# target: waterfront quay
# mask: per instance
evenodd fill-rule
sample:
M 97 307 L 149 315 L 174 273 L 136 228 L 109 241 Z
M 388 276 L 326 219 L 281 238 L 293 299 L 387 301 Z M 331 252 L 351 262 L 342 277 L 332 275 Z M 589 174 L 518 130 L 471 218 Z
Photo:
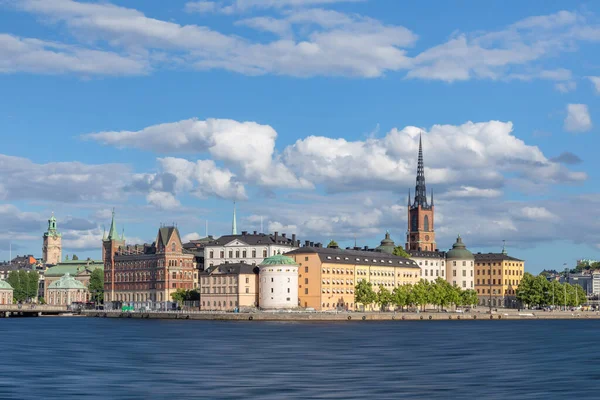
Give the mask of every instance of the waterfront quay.
M 581 312 L 561 311 L 548 312 L 527 310 L 523 311 L 511 310 L 493 312 L 490 316 L 489 312 L 446 313 L 442 312 L 404 312 L 400 313 L 382 312 L 261 312 L 242 313 L 189 311 L 130 312 L 92 310 L 85 310 L 80 313 L 88 317 L 105 318 L 165 319 L 202 320 L 240 321 L 366 321 L 431 321 L 450 320 L 471 321 L 494 320 L 577 319 L 600 319 L 600 313 L 588 311 Z

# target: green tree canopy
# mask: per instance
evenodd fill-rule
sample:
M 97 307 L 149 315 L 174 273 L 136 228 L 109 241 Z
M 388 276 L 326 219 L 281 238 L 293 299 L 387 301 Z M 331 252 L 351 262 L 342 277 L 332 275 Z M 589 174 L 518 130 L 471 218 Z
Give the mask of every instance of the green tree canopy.
M 33 299 L 37 299 L 39 296 L 39 274 L 36 270 L 32 270 L 28 272 L 28 278 L 27 297 Z
M 331 240 L 327 246 L 329 248 L 337 248 L 339 247 L 337 242 L 333 240 Z
M 410 254 L 407 253 L 402 246 L 396 246 L 393 251 L 392 253 L 393 255 L 403 257 L 408 259 L 410 258 Z
M 74 254 L 72 256 L 72 260 L 79 260 L 78 256 Z
M 377 295 L 374 291 L 371 282 L 367 282 L 365 279 L 359 281 L 355 288 L 355 303 L 359 303 L 366 307 L 373 303 L 377 300 Z
M 380 285 L 378 290 L 377 295 L 376 303 L 379 304 L 382 310 L 387 308 L 389 304 L 392 304 L 393 300 L 392 294 L 391 294 L 389 290 L 382 285 Z
M 92 301 L 100 304 L 103 303 L 104 297 L 104 272 L 101 268 L 96 268 L 91 272 L 90 279 L 88 289 L 90 293 Z

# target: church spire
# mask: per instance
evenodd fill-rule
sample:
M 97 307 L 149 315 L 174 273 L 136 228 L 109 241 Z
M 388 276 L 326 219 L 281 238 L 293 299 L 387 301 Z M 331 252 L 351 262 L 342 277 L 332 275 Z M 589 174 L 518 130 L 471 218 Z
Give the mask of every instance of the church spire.
M 424 208 L 428 208 L 429 206 L 427 202 L 425 181 L 424 170 L 423 153 L 422 148 L 422 137 L 420 133 L 419 142 L 418 161 L 416 182 L 414 204 L 413 202 L 413 207 L 420 206 Z
M 112 214 L 111 224 L 108 236 L 108 240 L 117 240 L 119 239 L 115 221 L 115 211 L 113 207 Z
M 237 231 L 236 214 L 236 210 L 235 201 L 234 204 L 233 212 L 232 229 L 232 235 L 237 235 Z

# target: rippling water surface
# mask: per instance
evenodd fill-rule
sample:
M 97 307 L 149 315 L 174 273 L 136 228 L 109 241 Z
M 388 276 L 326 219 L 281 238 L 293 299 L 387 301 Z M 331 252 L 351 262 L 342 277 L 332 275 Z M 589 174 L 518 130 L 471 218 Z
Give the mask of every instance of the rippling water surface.
M 600 398 L 600 352 L 597 345 L 600 329 L 600 321 L 476 321 L 298 323 L 178 321 L 72 318 L 0 318 L 0 399 L 141 399 L 396 399 L 419 398 L 551 399 Z

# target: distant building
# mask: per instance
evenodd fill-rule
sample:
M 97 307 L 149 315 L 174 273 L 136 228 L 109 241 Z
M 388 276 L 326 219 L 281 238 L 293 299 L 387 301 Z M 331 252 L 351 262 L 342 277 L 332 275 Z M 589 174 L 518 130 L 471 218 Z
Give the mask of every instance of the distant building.
M 381 284 L 391 291 L 398 286 L 406 284 L 416 284 L 420 279 L 420 269 L 415 261 L 381 252 L 351 250 L 317 247 L 303 247 L 285 254 L 295 260 L 299 267 L 298 278 L 298 288 L 299 306 L 307 308 L 313 308 L 320 311 L 325 310 L 357 310 L 354 294 L 355 287 L 361 279 L 371 282 L 376 292 Z
M 199 279 L 200 281 L 200 310 L 232 311 L 237 308 L 241 310 L 248 309 L 252 309 L 258 307 L 258 293 L 259 289 L 258 274 L 259 271 L 257 266 L 244 263 L 230 263 L 217 266 L 209 267 L 200 273 Z
M 7 282 L 3 280 L 0 280 L 0 304 L 12 304 L 13 302 L 13 289 L 11 285 Z
M 179 289 L 190 290 L 195 289 L 198 273 L 194 266 L 194 255 L 184 249 L 177 226 L 161 226 L 157 234 L 156 241 L 150 245 L 144 245 L 126 246 L 124 234 L 118 237 L 114 215 L 114 211 L 108 236 L 103 241 L 103 255 L 105 280 L 104 289 L 105 303 L 116 302 L 136 303 L 141 306 L 148 306 L 153 302 L 172 302 L 171 294 Z
M 298 265 L 292 258 L 282 255 L 276 255 L 265 258 L 259 266 L 259 307 L 262 309 L 292 309 L 298 307 Z
M 43 296 L 47 302 L 48 296 L 48 289 L 51 284 L 67 274 L 72 278 L 82 283 L 87 288 L 89 285 L 91 274 L 95 269 L 99 269 L 103 270 L 104 266 L 102 260 L 69 260 L 63 261 L 47 269 L 44 274 L 40 278 L 40 284 L 43 285 Z
M 209 243 L 204 245 L 204 261 L 205 269 L 217 265 L 229 263 L 244 263 L 252 265 L 258 265 L 267 257 L 277 254 L 282 254 L 293 250 L 299 247 L 299 241 L 296 240 L 295 234 L 289 239 L 285 233 L 279 235 L 277 231 L 273 234 L 251 233 L 244 231 L 240 234 L 225 235 Z
M 49 265 L 54 265 L 59 263 L 62 259 L 62 234 L 57 229 L 57 221 L 53 214 L 48 221 L 48 228 L 43 237 L 42 260 L 43 263 Z
M 479 305 L 488 306 L 503 307 L 508 307 L 513 308 L 517 306 L 516 295 L 516 290 L 522 280 L 524 272 L 524 261 L 510 256 L 509 257 L 504 247 L 501 253 L 489 253 L 485 254 L 479 253 L 475 254 L 475 288 L 478 294 L 479 301 Z
M 464 290 L 470 289 L 474 289 L 474 263 L 475 257 L 466 247 L 459 235 L 451 250 L 446 253 L 446 280 L 454 286 L 459 287 Z
M 199 271 L 204 271 L 204 249 L 206 245 L 216 240 L 212 235 L 208 236 L 200 239 L 192 240 L 188 242 L 183 244 L 183 248 L 194 255 L 196 267 Z
M 48 285 L 46 301 L 48 305 L 69 305 L 75 302 L 87 302 L 89 299 L 89 293 L 87 288 L 83 283 L 66 273 L 59 279 Z
M 413 250 L 408 252 L 410 255 L 410 259 L 414 260 L 418 264 L 421 269 L 421 274 L 420 278 L 432 282 L 436 280 L 439 277 L 446 279 L 446 253 L 442 251 L 423 251 Z

